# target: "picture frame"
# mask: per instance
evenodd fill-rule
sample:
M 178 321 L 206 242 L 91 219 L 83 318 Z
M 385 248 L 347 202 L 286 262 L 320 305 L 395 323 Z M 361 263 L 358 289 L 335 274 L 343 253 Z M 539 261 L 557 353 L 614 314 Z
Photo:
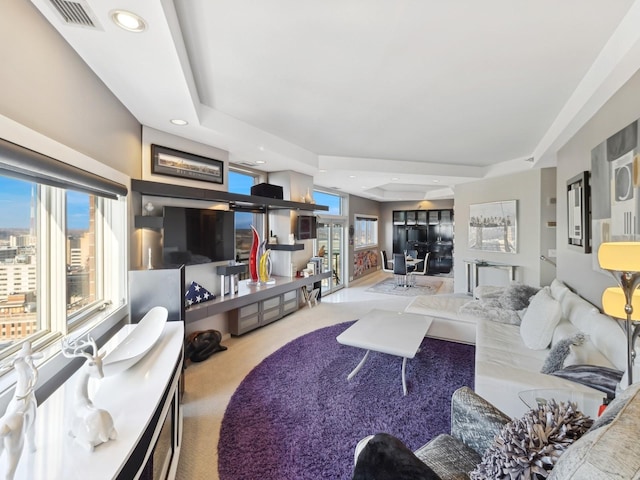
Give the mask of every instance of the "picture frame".
M 567 181 L 567 230 L 568 244 L 572 246 L 577 247 L 584 253 L 591 253 L 590 224 L 590 220 L 589 216 L 590 212 L 589 204 L 590 200 L 589 171 L 585 171 Z
M 224 164 L 222 161 L 153 144 L 151 146 L 151 170 L 153 174 L 157 174 L 202 181 L 219 184 L 223 184 Z
M 590 252 L 597 252 L 602 243 L 620 241 L 637 241 L 637 234 L 640 230 L 640 185 L 637 173 L 640 169 L 640 120 L 635 120 L 598 144 L 591 151 L 591 167 L 589 179 L 590 206 Z M 591 256 L 593 270 L 608 275 L 610 274 L 600 267 L 597 254 Z
M 517 200 L 507 200 L 470 205 L 469 226 L 469 249 L 503 253 L 517 253 Z

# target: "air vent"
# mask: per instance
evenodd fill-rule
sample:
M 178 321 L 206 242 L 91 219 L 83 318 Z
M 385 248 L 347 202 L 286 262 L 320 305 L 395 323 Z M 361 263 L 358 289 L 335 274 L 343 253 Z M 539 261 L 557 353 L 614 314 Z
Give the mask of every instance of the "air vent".
M 255 167 L 255 163 L 250 163 L 246 161 L 241 161 L 236 163 L 237 165 L 241 165 L 251 167 Z
M 72 1 L 64 0 L 50 0 L 50 2 L 61 16 L 64 22 L 69 25 L 98 29 L 99 26 L 95 16 L 85 1 L 81 0 Z

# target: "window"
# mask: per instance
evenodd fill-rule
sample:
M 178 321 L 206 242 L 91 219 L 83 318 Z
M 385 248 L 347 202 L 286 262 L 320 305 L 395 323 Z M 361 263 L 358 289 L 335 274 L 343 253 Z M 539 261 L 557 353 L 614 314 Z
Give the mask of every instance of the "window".
M 249 259 L 250 252 L 252 241 L 252 236 L 251 225 L 254 225 L 260 232 L 261 218 L 256 214 L 251 212 L 241 211 L 235 211 L 235 217 L 236 261 L 246 263 Z M 251 186 L 255 185 L 259 181 L 259 176 L 254 173 L 236 170 L 230 170 L 228 175 L 229 187 L 229 192 L 247 195 L 251 195 Z M 242 277 L 246 277 L 245 273 Z
M 378 221 L 377 217 L 366 216 L 362 215 L 355 215 L 354 238 L 354 248 L 361 248 L 377 246 L 378 242 L 377 235 L 378 237 Z
M 77 189 L 73 188 L 73 167 L 57 162 L 71 175 L 64 180 L 51 170 L 49 176 L 40 169 L 37 176 L 31 176 L 27 165 L 22 172 L 17 172 L 11 167 L 9 155 L 5 149 L 0 164 L 0 247 L 0 353 L 0 359 L 16 351 L 24 339 L 29 339 L 37 350 L 73 330 L 85 329 L 95 325 L 118 307 L 125 305 L 127 260 L 126 235 L 126 200 L 124 196 L 100 191 L 79 180 Z M 18 159 L 23 166 L 26 162 L 17 155 Z
M 339 195 L 329 193 L 316 190 L 314 190 L 314 199 L 316 203 L 320 205 L 324 205 L 329 207 L 329 211 L 321 211 L 321 214 L 338 215 L 342 215 L 342 197 Z

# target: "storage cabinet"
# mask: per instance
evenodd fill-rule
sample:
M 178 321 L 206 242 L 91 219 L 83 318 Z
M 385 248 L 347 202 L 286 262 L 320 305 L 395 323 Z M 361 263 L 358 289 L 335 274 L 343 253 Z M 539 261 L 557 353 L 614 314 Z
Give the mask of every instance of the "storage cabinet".
M 229 313 L 229 330 L 232 335 L 241 335 L 255 329 L 273 322 L 295 311 L 299 308 L 299 298 L 297 289 L 232 310 Z
M 430 252 L 428 271 L 432 273 L 449 273 L 453 265 L 453 210 L 449 209 L 441 210 L 393 211 L 393 253 L 401 253 L 405 250 L 416 250 L 419 258 L 423 258 Z

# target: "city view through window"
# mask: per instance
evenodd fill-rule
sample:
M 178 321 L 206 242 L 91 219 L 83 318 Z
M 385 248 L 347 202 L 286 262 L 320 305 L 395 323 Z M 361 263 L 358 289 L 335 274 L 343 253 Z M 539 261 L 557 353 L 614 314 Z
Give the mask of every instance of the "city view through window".
M 39 248 L 46 248 L 46 258 L 51 259 L 57 253 L 49 251 L 50 242 L 39 233 L 38 212 L 38 184 L 5 177 L 0 178 L 0 229 L 0 346 L 5 346 L 48 327 L 46 323 L 40 321 L 38 314 L 38 286 L 48 284 L 38 277 L 47 270 L 38 265 Z M 65 261 L 66 265 L 66 309 L 68 318 L 96 299 L 96 275 L 94 219 L 95 205 L 93 196 L 83 193 L 66 191 Z

